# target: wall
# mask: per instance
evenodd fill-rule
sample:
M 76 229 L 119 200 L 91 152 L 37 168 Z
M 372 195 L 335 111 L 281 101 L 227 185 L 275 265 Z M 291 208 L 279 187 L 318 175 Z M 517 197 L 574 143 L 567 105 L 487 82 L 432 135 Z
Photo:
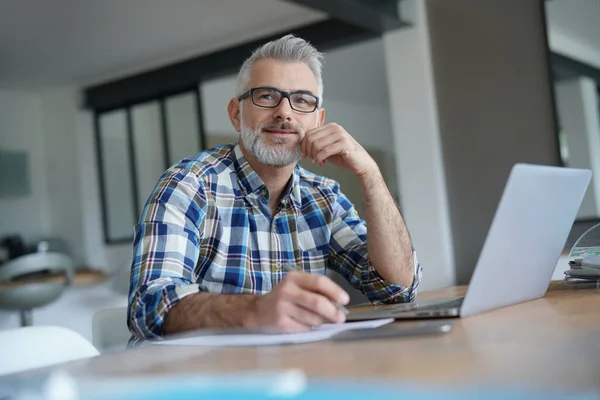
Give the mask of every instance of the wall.
M 66 241 L 78 264 L 82 259 L 80 198 L 79 193 L 79 169 L 80 161 L 77 155 L 75 118 L 76 114 L 76 91 L 72 88 L 64 88 L 32 92 L 0 91 L 0 148 L 26 151 L 29 156 L 29 163 L 31 178 L 31 195 L 23 197 L 0 199 L 0 236 L 13 232 L 22 234 L 26 241 L 30 243 L 43 237 L 57 237 Z
M 81 199 L 79 195 L 80 186 L 79 177 L 82 165 L 87 164 L 88 160 L 80 158 L 77 149 L 77 132 L 76 128 L 77 106 L 78 97 L 76 88 L 70 87 L 43 90 L 39 94 L 41 109 L 41 122 L 45 143 L 44 148 L 45 174 L 47 185 L 47 210 L 50 227 L 49 235 L 60 238 L 66 241 L 77 264 L 83 264 L 83 250 Z
M 511 167 L 517 162 L 558 165 L 558 149 L 553 117 L 541 4 L 536 0 L 507 0 L 503 1 L 457 0 L 450 2 L 429 0 L 427 4 L 438 109 L 453 236 L 458 283 L 468 282 L 476 262 Z
M 593 169 L 592 181 L 587 191 L 577 216 L 582 219 L 593 219 L 600 215 L 600 105 L 596 83 L 593 79 L 586 77 L 578 77 L 555 83 L 555 91 L 556 107 L 566 148 L 568 152 L 566 163 L 569 167 L 578 168 Z
M 412 23 L 410 27 L 386 33 L 384 37 L 386 72 L 389 88 L 388 93 L 393 135 L 393 149 L 396 156 L 397 178 L 403 214 L 420 262 L 424 269 L 420 291 L 431 290 L 452 285 L 455 281 L 453 250 L 440 133 L 437 116 L 436 91 L 433 76 L 427 12 L 424 1 L 401 1 L 403 17 Z
M 0 236 L 16 233 L 22 235 L 27 242 L 33 241 L 51 232 L 51 221 L 49 215 L 45 155 L 45 141 L 41 126 L 41 105 L 39 97 L 34 93 L 0 90 L 0 148 L 7 150 L 25 151 L 28 156 L 30 183 L 30 194 L 26 196 L 21 196 L 9 198 L 0 198 Z

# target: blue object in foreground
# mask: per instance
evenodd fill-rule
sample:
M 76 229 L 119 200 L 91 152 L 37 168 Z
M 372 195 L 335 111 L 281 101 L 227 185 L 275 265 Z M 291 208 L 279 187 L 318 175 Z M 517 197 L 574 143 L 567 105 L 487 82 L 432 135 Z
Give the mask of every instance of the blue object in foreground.
M 215 400 L 235 399 L 254 400 L 328 400 L 332 399 L 361 400 L 373 398 L 435 400 L 439 399 L 452 400 L 484 399 L 493 400 L 515 400 L 519 399 L 536 400 L 585 400 L 600 399 L 600 394 L 567 392 L 559 393 L 555 390 L 536 390 L 528 388 L 482 385 L 461 388 L 456 386 L 429 388 L 412 383 L 402 382 L 392 383 L 388 380 L 365 379 L 360 381 L 343 379 L 308 379 L 302 370 L 264 370 L 234 373 L 153 375 L 121 378 L 90 376 L 77 378 L 65 373 L 55 372 L 45 376 L 0 379 L 0 398 L 20 399 L 32 397 L 23 396 L 34 394 L 39 398 L 65 398 L 81 400 L 156 400 L 171 399 L 186 400 L 190 399 Z
M 468 389 L 449 388 L 445 389 L 429 389 L 413 385 L 395 385 L 373 381 L 367 381 L 363 384 L 341 380 L 309 380 L 306 386 L 295 393 L 283 392 L 279 394 L 256 388 L 248 388 L 241 385 L 233 385 L 229 387 L 209 388 L 201 388 L 183 385 L 175 385 L 158 389 L 146 390 L 142 389 L 131 392 L 121 393 L 113 393 L 110 397 L 90 398 L 90 400 L 110 399 L 115 400 L 164 400 L 168 399 L 189 400 L 195 399 L 210 400 L 241 399 L 248 400 L 330 400 L 334 399 L 353 400 L 363 400 L 373 398 L 400 399 L 439 400 L 467 400 L 472 399 L 501 400 L 561 400 L 565 399 L 574 400 L 585 400 L 600 399 L 600 396 L 592 393 L 568 393 L 558 394 L 554 392 L 538 391 L 530 389 L 510 389 L 495 387 L 483 387 Z

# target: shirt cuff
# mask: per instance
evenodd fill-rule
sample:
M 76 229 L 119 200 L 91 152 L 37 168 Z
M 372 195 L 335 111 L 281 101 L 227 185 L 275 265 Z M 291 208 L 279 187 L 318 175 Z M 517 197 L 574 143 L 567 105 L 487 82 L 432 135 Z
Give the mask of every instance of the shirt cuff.
M 389 282 L 382 277 L 377 271 L 373 265 L 369 262 L 368 267 L 363 276 L 363 291 L 371 303 L 376 304 L 382 304 L 405 303 L 413 301 L 417 294 L 417 290 L 421 280 L 422 272 L 422 268 L 418 261 L 415 250 L 413 252 L 414 273 L 412 285 L 406 287 Z
M 187 284 L 179 285 L 170 283 L 160 288 L 156 288 L 155 291 L 149 291 L 144 294 L 137 306 L 132 319 L 134 329 L 130 329 L 134 335 L 143 339 L 147 339 L 159 337 L 163 336 L 163 325 L 165 317 L 170 310 L 185 297 L 189 295 L 200 291 L 198 284 Z M 158 295 L 158 301 L 155 300 Z

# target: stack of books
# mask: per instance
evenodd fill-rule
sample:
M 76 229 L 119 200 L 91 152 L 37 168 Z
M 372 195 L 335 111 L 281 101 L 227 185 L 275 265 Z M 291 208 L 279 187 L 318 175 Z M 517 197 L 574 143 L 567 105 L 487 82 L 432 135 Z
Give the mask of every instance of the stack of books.
M 597 224 L 590 228 L 579 237 L 571 249 L 569 256 L 569 269 L 564 272 L 565 276 L 563 283 L 564 286 L 579 287 L 583 286 L 600 288 L 600 224 Z
M 582 258 L 577 258 L 569 262 L 570 269 L 565 272 L 564 285 L 595 284 L 596 288 L 600 288 L 600 256 L 596 255 L 587 255 Z

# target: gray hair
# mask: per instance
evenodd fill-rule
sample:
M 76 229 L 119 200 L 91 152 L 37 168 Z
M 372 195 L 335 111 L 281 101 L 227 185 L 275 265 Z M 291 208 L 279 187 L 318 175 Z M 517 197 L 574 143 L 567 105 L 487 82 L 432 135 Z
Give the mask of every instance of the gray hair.
M 255 50 L 249 58 L 244 61 L 238 74 L 236 88 L 236 96 L 239 96 L 246 91 L 252 68 L 257 61 L 264 59 L 272 59 L 287 62 L 298 62 L 306 64 L 312 71 L 317 81 L 318 87 L 319 107 L 322 103 L 323 90 L 322 73 L 322 67 L 324 55 L 308 42 L 301 38 L 289 34 L 276 40 L 266 43 Z

